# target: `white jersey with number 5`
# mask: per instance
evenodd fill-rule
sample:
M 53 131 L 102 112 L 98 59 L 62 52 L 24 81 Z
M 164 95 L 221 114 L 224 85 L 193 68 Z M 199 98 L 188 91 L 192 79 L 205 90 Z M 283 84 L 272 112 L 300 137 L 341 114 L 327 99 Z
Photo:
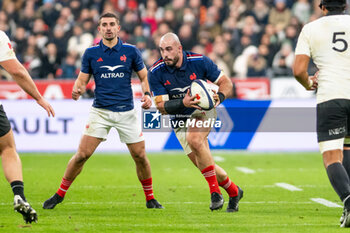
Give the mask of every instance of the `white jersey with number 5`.
M 350 15 L 329 15 L 316 20 L 305 25 L 300 33 L 297 44 L 295 54 L 300 55 L 304 54 L 311 57 L 319 70 L 318 82 L 317 101 L 319 103 L 333 99 L 350 99 Z
M 9 39 L 7 35 L 2 31 L 0 29 L 0 62 L 1 62 L 12 59 L 16 59 L 16 57 Z M 0 105 L 2 104 L 0 101 Z
M 8 37 L 3 31 L 0 31 L 0 62 L 5 61 L 11 59 L 16 59 L 16 57 L 14 51 L 13 52 L 12 46 Z

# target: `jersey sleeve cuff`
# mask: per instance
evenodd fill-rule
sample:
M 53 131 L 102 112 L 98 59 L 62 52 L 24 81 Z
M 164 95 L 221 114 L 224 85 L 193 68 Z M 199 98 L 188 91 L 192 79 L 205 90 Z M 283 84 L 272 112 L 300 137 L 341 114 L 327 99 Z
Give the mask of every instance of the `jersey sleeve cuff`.
M 223 71 L 221 71 L 218 77 L 214 82 L 214 84 L 218 84 L 217 83 L 222 76 L 224 76 L 224 75 Z

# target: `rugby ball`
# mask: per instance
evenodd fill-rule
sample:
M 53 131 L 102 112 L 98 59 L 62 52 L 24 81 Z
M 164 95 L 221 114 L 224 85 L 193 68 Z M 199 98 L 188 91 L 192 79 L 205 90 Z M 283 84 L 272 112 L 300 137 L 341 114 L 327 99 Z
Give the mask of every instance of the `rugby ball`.
M 194 100 L 198 100 L 200 101 L 197 105 L 203 109 L 204 110 L 209 110 L 213 108 L 215 103 L 213 96 L 213 94 L 214 94 L 209 86 L 206 81 L 198 79 L 195 79 L 191 84 L 190 88 L 190 92 L 191 96 L 196 96 L 196 99 Z

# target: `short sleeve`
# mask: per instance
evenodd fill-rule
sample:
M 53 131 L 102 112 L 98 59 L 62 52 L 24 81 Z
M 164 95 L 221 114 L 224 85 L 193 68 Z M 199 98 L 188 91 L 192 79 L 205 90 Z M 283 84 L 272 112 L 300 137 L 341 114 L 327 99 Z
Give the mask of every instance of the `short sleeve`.
M 137 72 L 144 68 L 145 66 L 142 58 L 141 51 L 140 53 L 139 49 L 135 48 L 135 53 L 136 55 L 134 60 L 133 61 L 132 67 L 135 72 Z
M 10 41 L 8 37 L 4 32 L 0 31 L 0 62 L 12 59 L 16 59 L 15 53 L 14 52 Z
M 92 74 L 92 71 L 90 63 L 88 50 L 85 50 L 84 54 L 82 58 L 82 61 L 81 72 L 88 74 Z
M 150 85 L 150 89 L 153 94 L 153 96 L 165 95 L 169 93 L 167 91 L 166 89 L 163 85 L 162 83 L 155 74 L 149 71 L 148 72 L 148 80 Z
M 304 27 L 301 32 L 298 38 L 298 39 L 295 51 L 295 55 L 306 55 L 310 57 L 311 53 L 310 52 L 310 48 L 307 37 L 305 31 L 305 27 Z
M 221 71 L 218 67 L 212 60 L 205 56 L 203 56 L 204 66 L 206 67 L 204 67 L 206 71 L 206 78 L 212 82 L 215 82 L 220 76 Z

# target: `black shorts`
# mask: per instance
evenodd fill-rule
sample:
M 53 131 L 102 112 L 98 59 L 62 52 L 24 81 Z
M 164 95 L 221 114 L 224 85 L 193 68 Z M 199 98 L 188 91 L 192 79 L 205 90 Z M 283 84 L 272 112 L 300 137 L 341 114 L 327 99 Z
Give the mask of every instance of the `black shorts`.
M 0 105 L 0 137 L 4 136 L 6 134 L 10 131 L 11 127 L 10 123 L 7 117 L 2 105 Z
M 350 124 L 350 100 L 346 99 L 336 99 L 328 101 L 318 104 L 317 105 L 317 130 L 318 142 L 327 141 L 336 139 L 343 138 L 348 135 Z

